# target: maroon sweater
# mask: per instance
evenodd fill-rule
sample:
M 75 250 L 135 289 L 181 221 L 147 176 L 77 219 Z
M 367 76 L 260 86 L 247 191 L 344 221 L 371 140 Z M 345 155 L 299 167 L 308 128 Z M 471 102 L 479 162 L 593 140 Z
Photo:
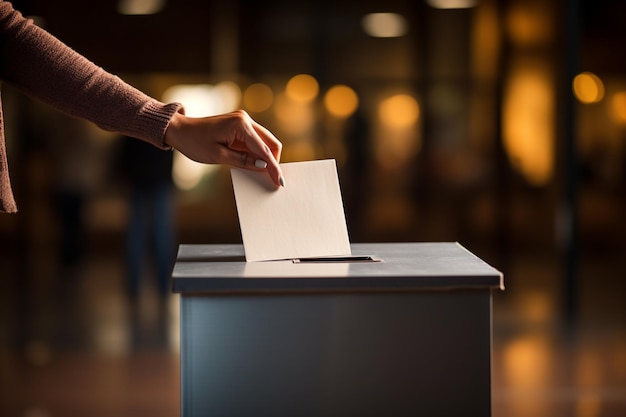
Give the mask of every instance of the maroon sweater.
M 103 129 L 142 139 L 162 149 L 167 149 L 163 142 L 166 129 L 173 114 L 183 109 L 179 103 L 164 104 L 148 96 L 97 66 L 21 15 L 9 2 L 0 0 L 0 80 L 11 84 L 25 93 L 43 101 L 70 115 L 91 121 Z M 17 210 L 10 183 L 7 160 L 1 106 L 0 101 L 0 211 L 13 212 Z

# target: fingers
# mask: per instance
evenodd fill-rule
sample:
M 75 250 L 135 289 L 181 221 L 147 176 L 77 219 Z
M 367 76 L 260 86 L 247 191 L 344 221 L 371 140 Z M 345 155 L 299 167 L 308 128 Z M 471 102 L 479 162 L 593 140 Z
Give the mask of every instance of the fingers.
M 269 165 L 267 161 L 246 151 L 239 151 L 225 147 L 222 150 L 220 159 L 230 165 L 246 169 L 257 171 L 264 171 L 268 169 Z M 280 176 L 276 181 L 270 173 L 273 182 L 278 186 L 285 183 L 281 181 Z
M 271 154 L 277 162 L 280 158 L 280 154 L 282 150 L 282 144 L 270 131 L 255 121 L 244 111 L 240 109 L 240 111 L 243 116 L 243 121 L 244 127 L 248 134 L 244 142 L 247 149 L 258 155 L 267 155 Z
M 259 159 L 258 159 L 256 160 L 255 161 L 255 167 L 261 169 L 265 169 L 267 166 L 267 162 L 263 160 Z
M 227 164 L 241 168 L 257 171 L 267 171 L 272 181 L 277 187 L 281 186 L 285 186 L 285 181 L 282 175 L 280 168 L 277 164 L 273 166 L 263 159 L 263 158 L 246 151 L 240 151 L 232 149 L 233 148 L 224 147 L 221 152 L 220 160 Z
M 263 142 L 267 145 L 277 161 L 280 161 L 280 158 L 282 150 L 282 143 L 266 128 L 255 121 L 251 119 L 252 125 L 255 130 Z
M 173 146 L 188 157 L 199 162 L 225 164 L 258 171 L 266 170 L 272 181 L 278 186 L 285 184 L 279 164 L 282 147 L 281 142 L 267 129 L 256 122 L 242 109 L 231 113 L 203 118 L 190 118 L 182 116 L 170 122 L 166 138 L 168 144 Z
M 284 181 L 279 164 L 280 156 L 282 149 L 282 144 L 270 131 L 255 121 L 246 113 L 242 111 L 245 123 L 244 124 L 247 128 L 248 134 L 244 142 L 246 147 L 250 151 L 252 155 L 247 155 L 245 163 L 247 167 L 251 163 L 257 170 L 262 163 L 257 163 L 260 165 L 255 165 L 257 160 L 265 161 L 268 173 L 276 185 L 284 185 Z

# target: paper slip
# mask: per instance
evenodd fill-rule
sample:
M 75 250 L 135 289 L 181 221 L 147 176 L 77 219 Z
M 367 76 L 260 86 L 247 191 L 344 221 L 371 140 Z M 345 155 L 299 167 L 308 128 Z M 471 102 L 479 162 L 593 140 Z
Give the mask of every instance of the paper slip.
M 257 261 L 350 255 L 351 251 L 335 159 L 287 163 L 280 164 L 287 187 L 275 188 L 266 172 L 259 172 L 235 168 L 231 168 L 231 173 L 246 261 Z

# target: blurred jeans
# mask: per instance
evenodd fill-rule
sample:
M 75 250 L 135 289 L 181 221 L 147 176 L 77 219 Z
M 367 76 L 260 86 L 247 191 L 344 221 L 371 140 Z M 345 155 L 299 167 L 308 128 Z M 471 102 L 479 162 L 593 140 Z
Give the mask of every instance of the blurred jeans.
M 130 192 L 129 220 L 126 238 L 126 256 L 129 292 L 132 299 L 137 299 L 141 289 L 141 280 L 144 270 L 153 271 L 156 277 L 159 294 L 164 298 L 168 295 L 170 288 L 170 279 L 175 257 L 174 215 L 173 190 L 171 184 L 155 185 L 143 187 L 134 187 Z

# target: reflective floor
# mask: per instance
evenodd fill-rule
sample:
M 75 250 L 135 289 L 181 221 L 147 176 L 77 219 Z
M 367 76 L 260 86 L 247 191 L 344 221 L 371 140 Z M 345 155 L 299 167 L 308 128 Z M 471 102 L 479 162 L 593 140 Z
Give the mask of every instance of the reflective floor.
M 587 280 L 580 283 L 579 307 L 575 326 L 566 325 L 559 318 L 558 288 L 549 280 L 551 268 L 547 265 L 528 260 L 511 271 L 511 280 L 517 280 L 507 290 L 507 294 L 496 295 L 494 305 L 493 375 L 493 415 L 505 417 L 540 416 L 605 417 L 626 415 L 626 287 L 623 280 L 608 279 L 616 274 L 612 267 L 600 264 L 592 265 L 585 275 Z
M 122 266 L 115 256 L 101 255 L 91 255 L 78 275 L 72 293 L 56 294 L 54 282 L 38 282 L 28 297 L 16 296 L 19 284 L 5 282 L 0 298 L 0 415 L 21 417 L 126 416 L 180 416 L 178 336 L 178 299 L 173 295 L 163 304 L 147 278 L 142 300 L 134 307 L 125 298 Z M 576 325 L 568 329 L 560 318 L 558 269 L 553 260 L 536 257 L 527 257 L 511 263 L 506 273 L 507 291 L 494 294 L 493 381 L 493 417 L 621 417 L 626 415 L 626 280 L 618 278 L 623 272 L 601 258 L 581 265 L 580 298 Z

